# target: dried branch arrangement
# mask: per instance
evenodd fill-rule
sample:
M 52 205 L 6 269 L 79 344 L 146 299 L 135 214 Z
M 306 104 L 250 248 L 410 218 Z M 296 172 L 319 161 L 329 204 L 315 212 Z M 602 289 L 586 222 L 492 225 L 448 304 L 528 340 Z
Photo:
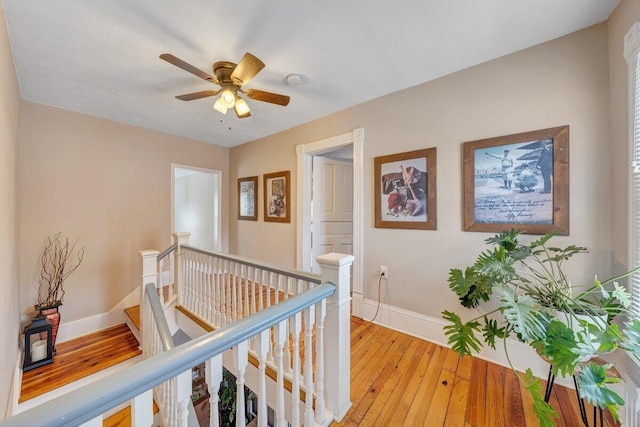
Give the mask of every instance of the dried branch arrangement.
M 63 285 L 65 279 L 75 271 L 79 267 L 83 260 L 84 254 L 84 246 L 76 251 L 76 246 L 79 239 L 70 244 L 68 237 L 63 240 L 60 233 L 56 233 L 53 237 L 48 237 L 40 260 L 41 265 L 40 274 L 38 296 L 38 307 L 43 307 L 54 306 L 62 302 L 65 292 Z

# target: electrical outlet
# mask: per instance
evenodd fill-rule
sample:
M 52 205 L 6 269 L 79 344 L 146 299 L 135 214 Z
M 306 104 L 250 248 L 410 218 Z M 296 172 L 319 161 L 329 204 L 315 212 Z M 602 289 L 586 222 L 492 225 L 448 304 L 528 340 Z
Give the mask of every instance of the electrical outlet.
M 388 279 L 388 267 L 383 265 L 380 265 L 379 268 L 379 276 L 384 278 Z

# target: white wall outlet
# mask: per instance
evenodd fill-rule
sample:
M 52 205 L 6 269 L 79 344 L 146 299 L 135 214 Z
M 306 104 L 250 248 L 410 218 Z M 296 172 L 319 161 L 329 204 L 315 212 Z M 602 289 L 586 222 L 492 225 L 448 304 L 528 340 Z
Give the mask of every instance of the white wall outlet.
M 383 265 L 380 265 L 379 268 L 379 276 L 384 278 L 388 279 L 388 267 Z

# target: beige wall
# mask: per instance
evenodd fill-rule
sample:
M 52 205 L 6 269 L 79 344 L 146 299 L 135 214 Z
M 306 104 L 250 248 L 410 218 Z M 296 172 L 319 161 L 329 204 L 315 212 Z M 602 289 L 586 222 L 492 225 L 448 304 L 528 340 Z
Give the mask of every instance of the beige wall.
M 86 246 L 85 260 L 79 269 L 65 282 L 66 294 L 61 312 L 63 321 L 71 321 L 107 311 L 140 284 L 141 264 L 138 251 L 153 248 L 162 250 L 170 245 L 171 219 L 171 164 L 175 163 L 223 171 L 223 201 L 227 198 L 228 149 L 72 112 L 23 101 L 21 108 L 20 211 L 20 235 L 21 311 L 30 311 L 36 300 L 35 280 L 38 257 L 46 237 L 60 231 Z M 227 228 L 228 210 L 225 204 L 223 210 L 223 229 Z
M 0 372 L 0 419 L 5 419 L 13 371 L 17 356 L 20 325 L 19 314 L 18 233 L 17 215 L 18 207 L 18 140 L 20 95 L 7 32 L 4 12 L 0 3 L 0 237 L 0 317 L 0 358 L 2 365 Z
M 291 169 L 293 181 L 293 219 L 291 224 L 264 223 L 261 211 L 258 222 L 236 221 L 236 193 L 231 191 L 230 250 L 243 255 L 267 260 L 290 266 L 295 266 L 295 157 L 295 145 L 338 135 L 360 127 L 365 127 L 364 288 L 366 298 L 376 300 L 378 264 L 389 266 L 388 290 L 383 291 L 383 303 L 437 318 L 444 309 L 460 308 L 457 301 L 447 287 L 448 268 L 465 266 L 471 262 L 489 234 L 462 232 L 461 144 L 467 141 L 570 124 L 571 236 L 558 238 L 558 244 L 577 243 L 591 248 L 591 253 L 572 263 L 571 272 L 575 282 L 591 280 L 594 273 L 607 277 L 610 270 L 610 177 L 608 165 L 610 160 L 607 24 L 601 24 L 556 40 L 479 65 L 428 83 L 383 97 L 276 135 L 233 148 L 230 155 L 230 177 L 233 190 L 235 178 Z M 438 231 L 417 231 L 373 228 L 373 157 L 437 146 L 438 176 Z

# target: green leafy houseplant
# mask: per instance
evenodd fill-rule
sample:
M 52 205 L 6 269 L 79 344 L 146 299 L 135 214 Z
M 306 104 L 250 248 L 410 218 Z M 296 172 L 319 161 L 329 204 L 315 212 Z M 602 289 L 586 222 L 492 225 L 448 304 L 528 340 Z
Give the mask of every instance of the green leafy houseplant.
M 631 303 L 630 294 L 616 282 L 637 270 L 600 282 L 596 277 L 592 286 L 573 286 L 562 269 L 563 263 L 575 255 L 587 252 L 586 248 L 573 245 L 562 248 L 548 245 L 554 234 L 547 234 L 528 244 L 519 244 L 520 231 L 510 230 L 485 240 L 493 249 L 481 252 L 475 263 L 464 270 L 450 269 L 449 288 L 456 293 L 463 307 L 475 308 L 483 301 L 497 302 L 497 309 L 465 322 L 457 313 L 446 311 L 441 314 L 448 324 L 444 328 L 451 348 L 462 356 L 479 352 L 485 344 L 494 349 L 497 341 L 502 340 L 508 361 L 507 337 L 513 337 L 535 349 L 539 355 L 552 364 L 554 375 L 576 375 L 581 397 L 593 405 L 608 409 L 614 418 L 618 420 L 618 409 L 625 401 L 608 386 L 619 380 L 605 375 L 610 365 L 595 364 L 592 359 L 622 348 L 640 361 L 640 321 L 636 319 L 625 322 L 622 328 L 612 321 L 615 316 L 627 314 L 627 309 Z M 556 411 L 543 399 L 541 383 L 533 375 L 531 369 L 527 369 L 524 376 L 517 375 L 533 396 L 533 408 L 542 426 L 552 426 Z

